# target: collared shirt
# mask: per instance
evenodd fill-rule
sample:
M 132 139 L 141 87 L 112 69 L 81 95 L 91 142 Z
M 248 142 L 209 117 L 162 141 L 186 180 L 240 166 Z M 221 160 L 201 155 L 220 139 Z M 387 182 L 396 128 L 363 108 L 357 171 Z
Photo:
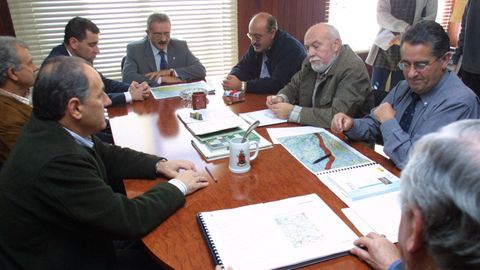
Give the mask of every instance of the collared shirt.
M 381 124 L 374 117 L 373 112 L 361 119 L 355 119 L 352 128 L 344 134 L 351 139 L 370 141 L 375 141 L 380 135 L 383 139 L 384 145 L 384 151 L 401 170 L 404 166 L 408 157 L 408 153 L 413 143 L 419 139 L 424 135 L 433 132 L 450 123 L 463 119 L 474 119 L 480 117 L 480 100 L 472 91 L 462 83 L 456 74 L 450 72 L 446 72 L 435 87 L 426 93 L 420 95 L 421 101 L 417 102 L 415 113 L 412 119 L 408 132 L 404 131 L 400 126 L 399 122 L 405 111 L 411 102 L 412 98 L 412 91 L 409 87 L 406 81 L 402 81 L 385 97 L 384 102 L 390 103 L 396 112 L 395 117 Z
M 160 69 L 161 57 L 159 53 L 161 51 L 153 45 L 151 41 L 150 40 L 150 44 L 154 57 L 157 70 L 158 72 Z M 167 48 L 166 48 L 163 50 L 165 54 L 165 60 L 167 63 L 168 65 L 168 55 Z
M 397 260 L 393 263 L 392 263 L 388 269 L 389 270 L 403 270 L 404 268 L 402 261 L 399 259 Z
M 31 99 L 27 97 L 20 96 L 13 93 L 5 90 L 1 88 L 0 89 L 0 94 L 5 95 L 3 96 L 8 96 L 13 98 L 20 102 L 30 106 L 32 106 L 31 101 Z
M 270 78 L 270 74 L 266 65 L 267 60 L 268 62 L 268 57 L 266 53 L 264 52 L 262 55 L 262 63 L 260 75 L 260 78 Z

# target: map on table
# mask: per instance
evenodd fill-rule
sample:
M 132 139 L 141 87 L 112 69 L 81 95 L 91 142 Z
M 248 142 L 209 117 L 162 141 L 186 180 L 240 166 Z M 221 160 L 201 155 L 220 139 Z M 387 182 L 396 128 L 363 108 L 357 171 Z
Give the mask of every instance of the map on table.
M 315 174 L 327 170 L 348 167 L 370 163 L 373 162 L 342 141 L 327 132 L 314 133 L 283 137 L 279 138 L 280 143 L 299 161 L 307 168 Z
M 213 90 L 214 88 L 210 86 L 204 81 L 197 81 L 199 82 L 185 83 L 177 84 L 155 87 L 151 88 L 151 91 L 155 99 L 164 99 L 174 97 L 178 97 L 183 94 L 190 97 L 191 99 L 191 93 L 198 91 L 208 92 Z

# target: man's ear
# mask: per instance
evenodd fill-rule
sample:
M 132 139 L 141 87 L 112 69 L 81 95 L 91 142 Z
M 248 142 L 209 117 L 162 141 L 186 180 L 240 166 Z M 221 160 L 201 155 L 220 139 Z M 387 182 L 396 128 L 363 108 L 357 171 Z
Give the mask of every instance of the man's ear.
M 10 80 L 15 81 L 15 82 L 19 80 L 19 79 L 14 68 L 8 68 L 7 72 L 7 76 Z
M 79 120 L 82 118 L 83 114 L 83 106 L 81 102 L 77 97 L 73 97 L 68 101 L 66 109 L 67 113 L 68 114 L 73 118 L 77 120 Z
M 421 211 L 418 207 L 413 206 L 410 210 L 410 224 L 409 234 L 407 238 L 405 247 L 409 253 L 413 253 L 417 252 L 422 248 L 424 244 L 423 231 L 424 223 Z
M 79 43 L 78 39 L 74 37 L 70 37 L 68 41 L 68 45 L 73 49 L 76 50 L 78 47 L 78 43 Z
M 442 69 L 445 70 L 447 69 L 449 61 L 452 55 L 452 53 L 450 52 L 445 53 L 441 58 L 440 58 L 442 62 Z

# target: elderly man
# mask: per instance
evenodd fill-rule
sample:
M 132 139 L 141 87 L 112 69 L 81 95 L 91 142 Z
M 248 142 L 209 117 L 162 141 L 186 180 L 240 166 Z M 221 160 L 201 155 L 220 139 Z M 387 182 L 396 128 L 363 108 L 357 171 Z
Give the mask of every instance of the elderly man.
M 171 30 L 171 23 L 169 18 L 166 14 L 160 13 L 152 13 L 147 20 L 147 36 L 141 40 L 133 42 L 127 45 L 127 53 L 122 71 L 123 81 L 129 83 L 133 81 L 146 82 L 152 86 L 156 86 L 162 83 L 174 83 L 204 79 L 206 75 L 206 71 L 204 67 L 189 49 L 186 41 L 170 38 Z
M 277 96 L 268 96 L 266 104 L 277 117 L 301 124 L 323 127 L 329 127 L 333 117 L 337 112 L 342 112 L 352 116 L 362 116 L 368 113 L 373 105 L 373 97 L 366 68 L 362 61 L 351 49 L 348 45 L 343 45 L 339 33 L 332 25 L 321 23 L 309 28 L 305 35 L 305 46 L 308 52 L 308 57 L 304 62 L 301 70 L 293 76 L 291 82 L 278 92 Z
M 33 116 L 25 126 L 14 148 L 0 173 L 0 264 L 3 269 L 115 269 L 116 261 L 112 241 L 138 239 L 147 234 L 184 204 L 186 195 L 208 185 L 206 178 L 197 172 L 191 162 L 182 160 L 174 161 L 103 143 L 91 134 L 105 128 L 104 107 L 109 101 L 103 90 L 103 83 L 97 71 L 81 58 L 61 56 L 48 60 L 41 68 L 34 86 L 33 97 Z M 124 195 L 113 191 L 111 187 L 116 179 L 131 178 L 156 178 L 159 174 L 173 180 L 159 183 L 144 194 L 130 200 Z
M 278 28 L 276 19 L 272 15 L 262 12 L 253 16 L 249 24 L 249 32 L 247 34 L 251 41 L 251 45 L 246 53 L 237 65 L 233 67 L 230 73 L 223 82 L 223 88 L 226 90 L 240 90 L 247 91 L 251 93 L 276 93 L 289 82 L 291 78 L 300 68 L 302 62 L 306 56 L 305 50 L 300 42 L 288 33 Z
M 28 47 L 22 40 L 7 36 L 0 36 L 0 132 L 0 166 L 4 163 L 7 157 L 14 145 L 23 126 L 31 116 L 32 109 L 29 97 L 30 89 L 34 82 L 36 72 L 38 68 L 33 62 L 33 58 L 29 52 Z
M 73 17 L 67 24 L 65 28 L 64 43 L 53 48 L 46 59 L 56 56 L 62 55 L 67 56 L 76 56 L 82 58 L 93 65 L 93 62 L 99 52 L 98 44 L 99 42 L 99 29 L 95 24 L 86 18 L 78 17 Z M 140 84 L 136 82 L 133 82 L 129 85 L 125 83 L 112 80 L 105 77 L 99 72 L 105 87 L 105 91 L 111 100 L 113 106 L 124 105 L 133 100 L 142 100 L 149 95 L 149 88 L 147 83 Z
M 378 139 L 383 140 L 385 152 L 399 168 L 403 168 L 406 159 L 412 144 L 425 134 L 435 131 L 443 126 L 461 119 L 480 118 L 480 101 L 473 91 L 463 84 L 458 77 L 447 70 L 450 54 L 449 38 L 441 26 L 433 21 L 423 21 L 411 27 L 402 38 L 401 50 L 402 58 L 400 66 L 407 81 L 401 81 L 385 98 L 382 103 L 369 115 L 361 119 L 354 119 L 342 113 L 337 114 L 332 121 L 331 126 L 333 132 L 344 132 L 348 138 L 356 140 L 363 140 L 372 142 Z
M 410 154 L 410 158 L 402 174 L 401 190 L 402 212 L 398 238 L 399 253 L 396 247 L 382 236 L 372 233 L 355 241 L 355 245 L 363 248 L 355 248 L 350 251 L 366 261 L 375 269 L 388 269 L 392 270 L 401 269 L 437 269 L 447 270 L 460 269 L 465 270 L 472 269 L 480 269 L 480 208 L 477 197 L 480 193 L 480 155 L 480 120 L 462 120 L 449 125 L 437 132 L 426 135 L 415 144 Z

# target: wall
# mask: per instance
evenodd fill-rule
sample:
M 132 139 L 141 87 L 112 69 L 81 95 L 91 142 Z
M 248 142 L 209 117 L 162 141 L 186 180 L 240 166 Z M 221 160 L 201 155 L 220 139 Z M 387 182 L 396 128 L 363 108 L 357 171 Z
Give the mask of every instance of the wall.
M 15 36 L 15 34 L 10 14 L 8 6 L 7 0 L 0 0 L 0 35 L 8 35 Z

